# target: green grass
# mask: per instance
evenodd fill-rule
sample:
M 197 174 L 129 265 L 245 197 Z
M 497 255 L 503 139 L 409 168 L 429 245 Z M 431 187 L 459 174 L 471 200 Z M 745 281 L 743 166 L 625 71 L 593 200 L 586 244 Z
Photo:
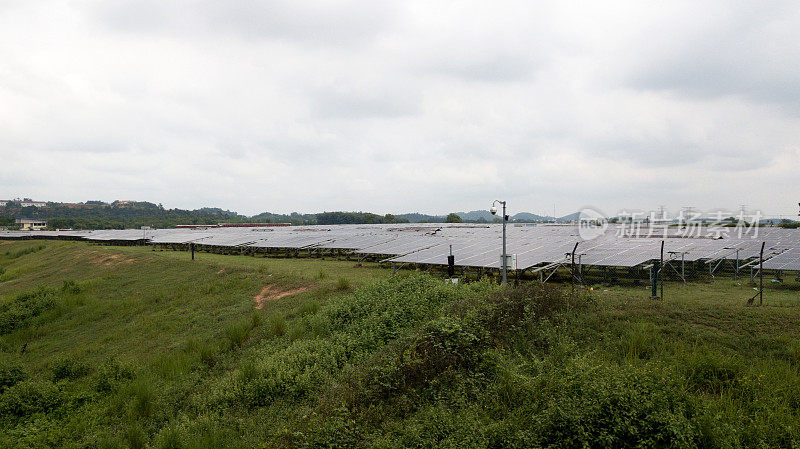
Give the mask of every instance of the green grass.
M 487 282 L 452 286 L 425 274 L 389 271 L 374 265 L 335 260 L 282 259 L 197 253 L 194 262 L 186 252 L 154 251 L 146 247 L 105 247 L 81 242 L 27 241 L 0 244 L 0 447 L 401 447 L 800 447 L 800 289 L 795 281 L 767 285 L 764 307 L 745 306 L 754 288 L 745 280 L 666 284 L 664 301 L 650 300 L 647 287 L 598 286 L 573 294 L 559 286 L 529 285 L 504 291 Z M 306 290 L 266 302 L 258 310 L 254 299 L 268 285 L 272 291 Z

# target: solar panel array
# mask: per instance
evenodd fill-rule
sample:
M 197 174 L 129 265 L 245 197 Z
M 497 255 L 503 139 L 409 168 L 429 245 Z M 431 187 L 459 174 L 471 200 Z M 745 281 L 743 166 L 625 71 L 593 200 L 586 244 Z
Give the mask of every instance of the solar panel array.
M 306 249 L 345 251 L 360 255 L 372 255 L 389 262 L 445 265 L 452 250 L 457 266 L 499 268 L 501 264 L 502 225 L 498 224 L 394 224 L 390 225 L 357 225 L 301 226 L 266 228 L 156 229 L 140 230 L 56 231 L 0 231 L 0 238 L 81 238 L 91 241 L 105 242 L 136 241 L 157 244 L 189 244 L 228 247 L 299 250 Z M 623 226 L 613 226 L 598 232 L 596 239 L 583 240 L 576 225 L 529 225 L 509 224 L 507 228 L 507 253 L 516 255 L 518 269 L 569 261 L 575 243 L 579 243 L 575 253 L 576 261 L 584 265 L 627 267 L 639 266 L 660 257 L 661 242 L 664 241 L 665 258 L 689 261 L 750 260 L 758 256 L 763 241 L 765 245 L 765 269 L 800 270 L 800 231 L 774 227 L 751 229 L 749 234 L 740 235 L 733 229 L 722 235 L 702 235 L 675 228 L 650 229 L 633 235 Z

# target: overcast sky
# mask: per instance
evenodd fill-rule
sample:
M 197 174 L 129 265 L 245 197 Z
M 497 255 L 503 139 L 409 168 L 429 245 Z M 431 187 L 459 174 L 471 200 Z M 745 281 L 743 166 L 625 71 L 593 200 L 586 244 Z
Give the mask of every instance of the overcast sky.
M 563 215 L 590 204 L 609 214 L 624 209 L 693 206 L 701 210 L 757 208 L 769 214 L 796 215 L 800 192 L 800 11 L 797 1 L 542 2 L 520 1 L 171 1 L 8 1 L 0 0 L 0 197 L 26 196 L 49 201 L 144 200 L 182 208 L 216 206 L 245 213 L 338 210 L 439 213 L 486 208 L 494 198 L 507 199 L 512 212 L 527 211 Z

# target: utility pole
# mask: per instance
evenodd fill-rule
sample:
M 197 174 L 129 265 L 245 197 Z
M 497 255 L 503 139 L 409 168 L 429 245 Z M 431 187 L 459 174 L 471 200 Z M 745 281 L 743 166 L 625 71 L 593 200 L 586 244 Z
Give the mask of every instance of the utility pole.
M 497 208 L 496 210 L 495 204 L 500 203 L 502 206 L 502 274 L 502 285 L 505 286 L 507 285 L 507 264 L 506 241 L 506 224 L 508 220 L 508 217 L 506 213 L 506 201 L 495 200 L 492 204 L 490 211 L 494 216 L 497 212 Z

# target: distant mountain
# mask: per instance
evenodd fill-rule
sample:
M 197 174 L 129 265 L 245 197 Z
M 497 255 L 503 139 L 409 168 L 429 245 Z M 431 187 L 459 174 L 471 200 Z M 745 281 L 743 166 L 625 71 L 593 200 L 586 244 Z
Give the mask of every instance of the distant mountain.
M 445 222 L 446 216 L 444 215 L 430 215 L 418 213 L 407 213 L 405 214 L 400 214 L 396 215 L 396 217 L 407 220 L 412 223 L 419 223 L 423 222 L 434 223 L 438 223 Z
M 577 212 L 570 214 L 557 218 L 556 221 L 560 222 L 564 222 L 577 221 L 580 217 L 581 213 L 580 212 Z
M 513 221 L 528 222 L 533 222 L 552 221 L 554 217 L 548 216 L 543 216 L 531 213 L 525 212 L 521 212 L 512 216 L 511 218 Z
M 479 222 L 493 222 L 495 217 L 487 210 L 475 210 L 468 212 L 456 212 L 464 221 Z
M 794 220 L 782 218 L 769 218 L 760 220 L 761 225 L 762 224 L 787 224 L 798 223 Z

